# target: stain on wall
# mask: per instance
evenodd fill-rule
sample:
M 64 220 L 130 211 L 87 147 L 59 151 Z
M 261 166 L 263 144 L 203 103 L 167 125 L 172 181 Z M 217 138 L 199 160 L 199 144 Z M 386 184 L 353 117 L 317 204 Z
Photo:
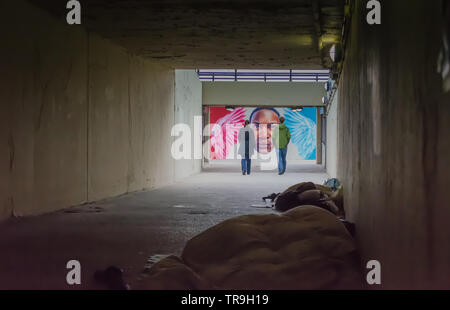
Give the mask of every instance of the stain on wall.
M 51 17 L 47 13 L 21 0 L 3 2 L 0 16 L 3 42 L 0 54 L 2 104 L 0 116 L 1 125 L 0 142 L 0 220 L 12 216 L 23 216 L 40 214 L 133 191 L 152 188 L 174 181 L 174 161 L 170 155 L 171 138 L 170 131 L 174 121 L 174 70 L 135 56 L 118 46 L 77 26 L 69 26 Z
M 450 129 L 450 95 L 442 92 L 442 82 L 436 68 L 442 33 L 441 1 L 428 2 L 413 0 L 406 5 L 399 1 L 382 1 L 383 16 L 381 25 L 369 26 L 365 21 L 365 1 L 356 1 L 343 71 L 339 88 L 338 127 L 338 175 L 344 183 L 346 214 L 356 223 L 358 242 L 365 262 L 375 258 L 382 263 L 382 288 L 450 288 L 450 231 L 449 227 L 450 213 L 446 187 L 450 184 L 450 166 L 446 162 L 450 156 L 450 146 L 448 136 Z

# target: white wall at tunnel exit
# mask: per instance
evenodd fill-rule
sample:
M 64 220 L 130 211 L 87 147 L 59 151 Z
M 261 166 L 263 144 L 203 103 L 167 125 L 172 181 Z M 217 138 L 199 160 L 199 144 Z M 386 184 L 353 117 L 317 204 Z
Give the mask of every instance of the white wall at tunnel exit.
M 251 107 L 266 106 L 270 107 L 285 106 L 323 106 L 322 99 L 326 92 L 324 86 L 323 82 L 316 83 L 308 82 L 266 82 L 203 82 L 203 105 L 208 106 L 243 106 Z
M 326 155 L 326 168 L 327 172 L 330 177 L 337 177 L 337 137 L 338 103 L 338 93 L 337 91 L 328 109 L 328 114 L 326 120 L 326 146 L 325 151 Z
M 202 152 L 202 147 L 201 143 L 202 139 L 202 124 L 201 120 L 202 112 L 202 84 L 199 80 L 195 70 L 175 70 L 175 124 L 185 124 L 190 128 L 191 142 L 190 149 L 191 159 L 185 159 L 175 160 L 174 169 L 174 179 L 178 180 L 201 171 L 201 159 L 194 159 L 194 153 L 201 154 Z M 196 117 L 201 122 L 196 126 L 194 123 Z M 193 142 L 196 139 L 198 143 Z

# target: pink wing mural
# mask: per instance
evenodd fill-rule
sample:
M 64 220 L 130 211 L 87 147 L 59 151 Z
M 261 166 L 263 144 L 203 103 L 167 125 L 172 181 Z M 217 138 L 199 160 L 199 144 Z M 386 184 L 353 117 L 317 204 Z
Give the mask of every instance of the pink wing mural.
M 215 124 L 212 124 L 211 134 L 210 138 L 211 148 L 210 159 L 226 159 L 228 154 L 233 148 L 236 143 L 237 143 L 239 130 L 243 125 L 245 120 L 246 112 L 245 108 L 236 108 L 231 112 L 227 114 L 215 122 Z

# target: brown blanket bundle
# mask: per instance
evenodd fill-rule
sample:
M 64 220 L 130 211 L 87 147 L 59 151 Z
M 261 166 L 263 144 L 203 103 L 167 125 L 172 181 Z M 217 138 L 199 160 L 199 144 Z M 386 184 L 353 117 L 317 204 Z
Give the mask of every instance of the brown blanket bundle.
M 303 182 L 290 187 L 276 198 L 275 203 L 275 209 L 280 212 L 284 212 L 293 208 L 304 205 L 314 205 L 329 211 L 337 216 L 343 217 L 344 213 L 342 205 L 342 197 L 341 190 L 334 192 L 329 188 L 325 186 L 315 184 L 311 182 Z
M 362 278 L 360 273 L 355 242 L 341 222 L 331 213 L 315 206 L 301 206 L 280 214 L 245 215 L 227 220 L 207 230 L 188 241 L 180 258 L 171 256 L 155 264 L 146 277 L 134 288 L 141 289 L 164 290 L 207 289 L 253 290 L 308 289 L 362 289 Z

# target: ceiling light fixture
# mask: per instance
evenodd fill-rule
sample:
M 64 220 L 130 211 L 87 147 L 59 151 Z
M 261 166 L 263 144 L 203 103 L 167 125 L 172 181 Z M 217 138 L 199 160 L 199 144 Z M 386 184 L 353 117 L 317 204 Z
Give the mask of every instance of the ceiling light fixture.
M 299 112 L 303 111 L 303 107 L 297 107 L 296 108 L 292 108 L 290 109 L 294 112 Z
M 333 62 L 335 62 L 336 56 L 335 58 L 336 54 L 336 46 L 335 44 L 331 47 L 330 52 L 330 57 Z
M 339 62 L 342 60 L 342 50 L 340 44 L 338 43 L 339 44 L 334 44 L 330 49 L 330 53 L 329 51 L 330 57 L 331 59 L 334 63 Z

